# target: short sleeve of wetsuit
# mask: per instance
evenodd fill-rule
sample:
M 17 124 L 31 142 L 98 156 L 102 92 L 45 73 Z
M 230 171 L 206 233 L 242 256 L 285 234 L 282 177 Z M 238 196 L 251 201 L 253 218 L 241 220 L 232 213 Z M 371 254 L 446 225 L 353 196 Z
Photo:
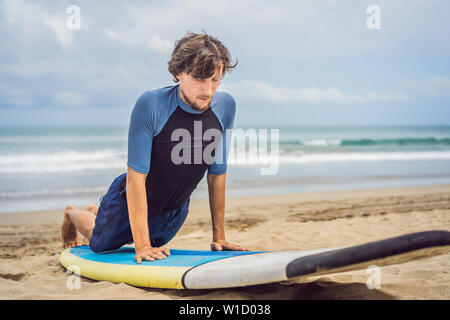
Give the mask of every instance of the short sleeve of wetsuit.
M 236 103 L 234 99 L 230 94 L 226 93 L 222 93 L 221 100 L 217 107 L 213 110 L 221 123 L 223 129 L 222 134 L 221 140 L 216 150 L 216 154 L 214 159 L 214 163 L 209 166 L 208 170 L 208 174 L 221 175 L 226 173 L 227 169 L 227 159 L 229 151 L 230 144 L 232 139 L 232 132 L 236 110 Z
M 149 97 L 148 93 L 144 93 L 139 97 L 131 114 L 130 123 L 128 134 L 128 157 L 127 166 L 140 173 L 147 174 L 150 170 L 150 166 L 151 152 L 154 133 L 156 132 L 156 121 L 157 117 L 156 113 L 157 109 L 152 103 L 152 99 Z

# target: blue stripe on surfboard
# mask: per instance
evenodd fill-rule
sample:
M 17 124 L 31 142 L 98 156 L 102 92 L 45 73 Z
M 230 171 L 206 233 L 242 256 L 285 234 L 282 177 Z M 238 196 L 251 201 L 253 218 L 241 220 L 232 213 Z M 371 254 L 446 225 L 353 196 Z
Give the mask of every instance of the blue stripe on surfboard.
M 153 266 L 166 266 L 193 267 L 205 263 L 230 257 L 251 254 L 260 253 L 263 251 L 218 251 L 196 250 L 186 250 L 170 249 L 170 256 L 164 259 L 152 261 L 142 261 L 142 265 Z M 91 250 L 89 246 L 71 248 L 70 252 L 80 258 L 96 262 L 126 265 L 138 265 L 134 259 L 135 251 L 133 247 L 122 247 L 116 250 L 99 253 L 96 253 Z

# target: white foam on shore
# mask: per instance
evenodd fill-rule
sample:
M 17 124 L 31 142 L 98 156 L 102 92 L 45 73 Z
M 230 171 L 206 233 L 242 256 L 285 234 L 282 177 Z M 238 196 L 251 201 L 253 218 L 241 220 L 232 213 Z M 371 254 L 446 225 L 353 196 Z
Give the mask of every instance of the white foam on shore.
M 128 137 L 124 136 L 65 136 L 38 136 L 0 136 L 0 143 L 42 143 L 40 144 L 49 143 L 64 143 L 81 142 L 85 143 L 114 142 L 127 142 Z
M 415 152 L 359 152 L 337 153 L 305 153 L 301 151 L 289 152 L 291 153 L 281 152 L 278 157 L 269 153 L 263 154 L 254 153 L 248 154 L 238 153 L 238 155 L 228 160 L 229 164 L 241 165 L 250 164 L 267 164 L 275 161 L 279 161 L 279 163 L 290 163 L 294 164 L 309 163 L 321 163 L 344 162 L 354 162 L 358 161 L 362 162 L 369 161 L 406 161 L 429 160 L 450 160 L 450 151 L 437 151 Z
M 0 191 L 0 199 L 23 199 L 40 198 L 44 197 L 51 198 L 56 197 L 79 196 L 97 194 L 105 194 L 107 190 L 107 186 L 103 187 L 95 187 L 73 188 L 44 188 L 37 190 L 12 191 L 10 190 L 4 191 Z
M 73 150 L 50 153 L 16 153 L 0 155 L 0 173 L 49 173 L 79 171 L 96 170 L 126 169 L 126 153 L 111 149 L 106 149 L 97 151 L 73 151 Z
M 96 151 L 69 151 L 49 153 L 16 153 L 0 155 L 0 173 L 50 173 L 84 171 L 115 170 L 126 170 L 127 155 L 126 152 L 113 149 L 105 149 Z M 281 149 L 278 156 L 273 155 L 269 152 L 260 152 L 260 150 L 255 150 L 251 152 L 245 152 L 239 149 L 236 156 L 232 150 L 227 164 L 234 165 L 248 165 L 269 164 L 277 161 L 282 164 L 321 163 L 367 161 L 406 161 L 429 160 L 450 160 L 450 151 L 395 152 L 366 152 L 306 153 L 300 150 L 294 151 L 288 151 Z

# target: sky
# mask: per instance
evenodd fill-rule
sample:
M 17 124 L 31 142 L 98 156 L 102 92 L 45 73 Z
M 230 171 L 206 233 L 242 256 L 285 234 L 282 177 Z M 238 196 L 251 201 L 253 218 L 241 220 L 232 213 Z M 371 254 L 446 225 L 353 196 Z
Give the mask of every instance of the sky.
M 218 90 L 231 93 L 237 102 L 235 126 L 284 126 L 349 125 L 360 126 L 383 125 L 450 125 L 450 6 L 449 0 L 349 0 L 281 1 L 247 0 L 230 1 L 218 0 L 113 1 L 77 0 L 63 1 L 59 0 L 0 0 L 0 126 L 117 126 L 128 126 L 131 111 L 137 99 L 143 92 L 175 84 L 166 67 L 175 43 L 189 31 L 200 33 L 204 31 L 220 40 L 238 61 L 238 66 L 224 77 Z

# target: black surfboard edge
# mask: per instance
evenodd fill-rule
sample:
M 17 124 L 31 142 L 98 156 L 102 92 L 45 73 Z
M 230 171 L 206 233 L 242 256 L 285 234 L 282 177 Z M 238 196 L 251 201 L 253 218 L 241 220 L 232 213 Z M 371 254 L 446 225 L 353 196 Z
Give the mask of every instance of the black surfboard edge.
M 298 258 L 290 262 L 286 267 L 286 276 L 289 278 L 300 276 L 314 274 L 323 271 L 342 268 L 347 266 L 360 264 L 369 261 L 386 258 L 392 256 L 399 255 L 414 251 L 435 247 L 450 246 L 450 232 L 443 230 L 431 230 L 433 231 L 418 232 L 377 241 L 350 247 Z

